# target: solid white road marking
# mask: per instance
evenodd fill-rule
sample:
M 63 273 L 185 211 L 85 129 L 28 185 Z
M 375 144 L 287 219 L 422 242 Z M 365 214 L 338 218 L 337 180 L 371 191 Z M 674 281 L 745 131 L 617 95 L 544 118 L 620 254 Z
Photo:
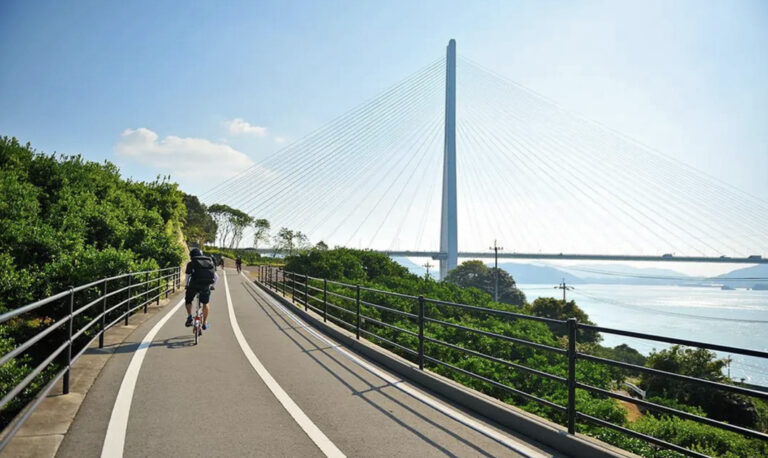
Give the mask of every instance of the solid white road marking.
M 134 354 L 123 379 L 111 415 L 101 454 L 102 458 L 118 458 L 123 456 L 124 444 L 131 404 L 139 372 L 148 348 L 155 336 L 170 318 L 185 302 L 182 298 L 149 332 L 144 338 Z
M 225 289 L 229 315 L 232 329 L 241 348 L 246 357 L 255 370 L 273 394 L 297 423 L 326 456 L 331 457 L 346 457 L 330 440 L 309 418 L 281 387 L 275 380 L 259 360 L 245 339 L 240 328 L 235 315 L 228 284 L 226 272 L 224 278 Z
M 475 430 L 517 452 L 530 457 L 542 458 L 552 456 L 531 448 L 522 442 L 501 433 L 454 409 L 418 391 L 404 381 L 393 377 L 383 371 L 353 355 L 312 328 L 280 304 L 274 304 L 286 315 L 308 332 L 343 355 L 348 359 L 402 391 L 470 428 Z M 260 289 L 256 288 L 244 273 L 241 273 L 258 293 L 263 293 Z

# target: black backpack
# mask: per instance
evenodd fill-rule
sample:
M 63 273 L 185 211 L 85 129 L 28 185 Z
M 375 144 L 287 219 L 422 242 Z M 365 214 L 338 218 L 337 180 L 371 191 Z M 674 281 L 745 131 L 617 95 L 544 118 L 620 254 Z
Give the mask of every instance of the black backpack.
M 200 285 L 206 286 L 214 282 L 215 270 L 215 265 L 211 258 L 204 256 L 200 256 L 198 257 L 193 257 L 191 260 L 193 271 L 191 275 L 191 282 Z

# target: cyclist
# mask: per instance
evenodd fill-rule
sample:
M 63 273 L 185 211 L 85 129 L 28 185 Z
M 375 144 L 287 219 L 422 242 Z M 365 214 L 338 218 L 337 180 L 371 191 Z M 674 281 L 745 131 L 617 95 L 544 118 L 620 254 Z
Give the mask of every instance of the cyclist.
M 211 290 L 219 277 L 216 273 L 215 262 L 211 257 L 204 256 L 201 250 L 197 248 L 193 248 L 190 252 L 191 261 L 186 265 L 185 272 L 187 276 L 185 299 L 185 304 L 188 315 L 184 326 L 190 327 L 193 323 L 192 310 L 192 303 L 196 295 L 199 295 L 200 300 L 203 305 L 203 320 L 202 329 L 207 330 L 208 328 L 207 318 L 209 313 L 209 305 Z
M 236 265 L 237 272 L 240 273 L 242 269 L 242 260 L 240 256 L 238 256 L 235 261 Z

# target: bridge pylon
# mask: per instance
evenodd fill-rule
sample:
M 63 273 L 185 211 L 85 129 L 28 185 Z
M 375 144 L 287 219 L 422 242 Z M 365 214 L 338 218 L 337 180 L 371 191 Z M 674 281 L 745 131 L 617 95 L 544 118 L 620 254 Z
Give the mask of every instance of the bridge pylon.
M 446 87 L 444 137 L 444 155 L 440 250 L 439 262 L 440 266 L 440 279 L 444 279 L 450 269 L 456 268 L 458 257 L 457 230 L 457 191 L 456 168 L 456 41 L 451 39 L 447 47 L 446 70 Z

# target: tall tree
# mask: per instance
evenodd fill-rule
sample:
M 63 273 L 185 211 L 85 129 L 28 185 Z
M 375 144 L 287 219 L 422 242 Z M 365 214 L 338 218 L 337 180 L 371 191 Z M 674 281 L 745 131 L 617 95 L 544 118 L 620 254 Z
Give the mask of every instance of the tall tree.
M 450 271 L 444 280 L 462 287 L 474 287 L 492 295 L 494 294 L 496 269 L 487 267 L 482 261 L 467 261 Z M 525 296 L 523 292 L 517 288 L 513 277 L 506 271 L 499 269 L 499 302 L 518 306 L 522 306 L 525 302 Z
M 208 210 L 205 205 L 201 203 L 197 197 L 189 194 L 184 194 L 184 201 L 187 211 L 187 215 L 184 230 L 187 240 L 197 242 L 200 246 L 209 241 L 215 241 L 217 229 L 216 223 L 208 212 Z
M 217 225 L 218 246 L 224 247 L 229 236 L 232 233 L 233 227 L 231 219 L 234 209 L 224 204 L 214 204 L 208 207 L 208 212 Z
M 295 249 L 305 250 L 309 248 L 309 241 L 306 235 L 299 231 L 293 231 L 283 226 L 273 238 L 273 241 L 276 254 L 281 252 L 283 253 L 287 252 L 289 256 L 292 255 Z
M 239 247 L 240 242 L 242 239 L 243 233 L 245 229 L 252 224 L 253 218 L 245 212 L 235 209 L 234 209 L 230 217 L 230 222 L 232 226 L 233 235 L 230 244 L 230 248 L 234 248 Z
M 266 219 L 256 219 L 253 224 L 254 228 L 254 237 L 253 244 L 254 248 L 258 248 L 259 242 L 267 242 L 269 239 L 269 230 L 271 229 L 269 221 Z

